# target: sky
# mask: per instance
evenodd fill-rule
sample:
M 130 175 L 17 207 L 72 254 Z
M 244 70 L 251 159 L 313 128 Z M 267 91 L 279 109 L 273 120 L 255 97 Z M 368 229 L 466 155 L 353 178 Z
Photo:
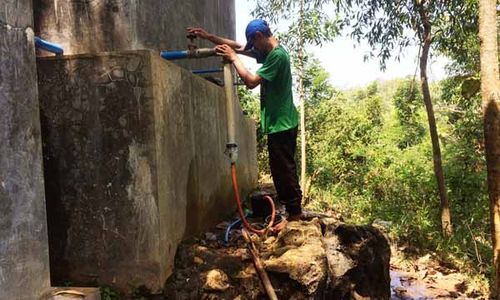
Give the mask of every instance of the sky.
M 366 43 L 359 45 L 348 37 L 337 37 L 333 42 L 325 44 L 321 47 L 308 47 L 307 50 L 313 53 L 321 62 L 323 66 L 330 74 L 330 80 L 333 86 L 340 89 L 345 89 L 364 86 L 375 80 L 387 80 L 400 77 L 404 77 L 409 75 L 414 76 L 417 69 L 417 63 L 418 47 L 408 47 L 401 58 L 399 62 L 392 60 L 387 63 L 387 67 L 385 71 L 380 71 L 378 60 L 371 60 L 364 62 L 363 57 L 370 50 Z M 246 41 L 244 33 L 246 26 L 253 18 L 250 14 L 253 8 L 253 1 L 249 0 L 236 0 L 236 40 L 244 45 Z M 440 57 L 431 57 L 428 64 L 428 77 L 430 81 L 438 80 L 445 77 L 445 72 L 444 68 L 447 62 L 446 58 Z M 253 59 L 241 56 L 244 63 L 251 71 L 255 72 L 259 68 Z

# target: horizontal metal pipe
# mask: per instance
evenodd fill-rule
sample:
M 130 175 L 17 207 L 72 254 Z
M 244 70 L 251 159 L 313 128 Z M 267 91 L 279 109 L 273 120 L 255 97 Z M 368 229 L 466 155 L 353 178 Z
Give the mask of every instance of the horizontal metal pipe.
M 223 72 L 223 69 L 217 68 L 219 69 L 202 69 L 192 70 L 190 71 L 194 74 L 201 74 L 212 73 L 216 73 Z
M 35 39 L 35 47 L 48 51 L 57 55 L 62 55 L 64 51 L 62 47 L 58 44 L 49 42 L 40 38 L 35 36 L 34 41 Z
M 170 51 L 161 51 L 160 54 L 161 57 L 168 60 L 173 60 L 191 58 L 202 58 L 206 57 L 215 56 L 217 55 L 215 49 L 216 48 L 199 48 L 197 49 L 192 50 Z

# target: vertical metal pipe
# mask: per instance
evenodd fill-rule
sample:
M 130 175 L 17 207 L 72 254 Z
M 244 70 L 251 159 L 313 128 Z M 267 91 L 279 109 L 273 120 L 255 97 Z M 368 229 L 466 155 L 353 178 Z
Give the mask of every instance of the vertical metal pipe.
M 235 136 L 235 121 L 234 117 L 235 105 L 235 97 L 233 80 L 233 76 L 231 70 L 231 64 L 227 62 L 224 62 L 224 87 L 226 98 L 226 108 L 227 122 L 228 138 L 226 146 L 226 150 L 231 160 L 231 163 L 235 163 L 237 159 L 237 146 Z

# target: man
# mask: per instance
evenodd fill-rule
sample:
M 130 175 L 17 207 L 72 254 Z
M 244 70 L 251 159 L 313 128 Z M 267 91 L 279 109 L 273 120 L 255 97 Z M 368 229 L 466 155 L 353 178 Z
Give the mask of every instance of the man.
M 188 28 L 188 32 L 210 41 L 217 45 L 216 52 L 233 64 L 240 77 L 248 88 L 252 89 L 261 84 L 261 126 L 264 133 L 268 135 L 268 147 L 270 168 L 273 180 L 280 202 L 285 205 L 288 216 L 287 221 L 295 221 L 300 219 L 302 215 L 302 209 L 301 205 L 302 195 L 298 180 L 295 157 L 298 121 L 297 111 L 293 103 L 292 88 L 292 80 L 289 55 L 272 34 L 268 24 L 264 20 L 256 19 L 248 24 L 245 32 L 247 43 L 244 47 L 235 41 L 211 34 L 200 28 Z M 263 63 L 262 67 L 254 74 L 249 72 L 235 52 L 257 58 L 258 63 Z

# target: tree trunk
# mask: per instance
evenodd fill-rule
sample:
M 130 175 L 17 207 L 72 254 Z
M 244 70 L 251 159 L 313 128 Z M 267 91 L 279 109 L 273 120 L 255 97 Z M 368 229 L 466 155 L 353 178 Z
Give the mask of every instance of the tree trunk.
M 304 45 L 304 0 L 300 0 L 300 9 L 299 16 L 300 20 L 299 33 L 299 47 L 298 51 L 299 67 L 298 74 L 299 72 L 299 92 L 300 114 L 301 141 L 301 185 L 303 193 L 303 199 L 306 199 L 307 195 L 306 194 L 306 146 L 305 123 L 305 101 L 303 81 L 304 75 L 303 51 Z
M 481 88 L 485 143 L 490 210 L 494 265 L 496 271 L 495 275 L 495 283 L 492 288 L 496 299 L 500 299 L 500 192 L 500 85 L 498 61 L 498 51 L 496 11 L 496 0 L 480 0 L 479 15 L 479 34 L 481 45 L 480 53 L 481 63 Z
M 452 227 L 448 196 L 445 184 L 444 175 L 442 165 L 440 145 L 433 108 L 427 77 L 427 64 L 431 42 L 432 42 L 431 27 L 425 7 L 422 4 L 418 6 L 423 27 L 422 38 L 423 43 L 421 56 L 420 57 L 420 66 L 421 86 L 428 119 L 430 133 L 431 137 L 433 153 L 434 172 L 436 177 L 440 200 L 441 210 L 441 219 L 442 231 L 445 236 L 450 236 L 452 233 Z

